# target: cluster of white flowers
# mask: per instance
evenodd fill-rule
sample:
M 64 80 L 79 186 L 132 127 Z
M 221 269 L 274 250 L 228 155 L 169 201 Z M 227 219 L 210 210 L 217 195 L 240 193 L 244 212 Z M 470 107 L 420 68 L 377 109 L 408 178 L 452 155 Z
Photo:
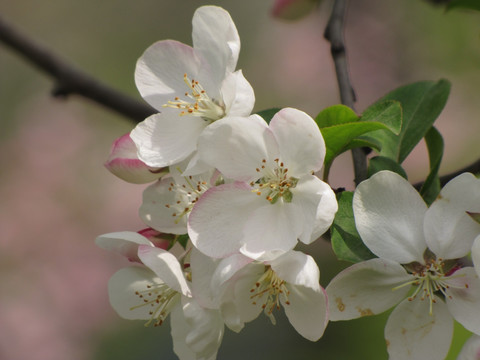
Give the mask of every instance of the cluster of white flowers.
M 387 323 L 385 334 L 391 359 L 442 359 L 447 352 L 452 334 L 453 318 L 475 334 L 480 335 L 480 226 L 467 212 L 480 214 L 480 182 L 469 174 L 459 176 L 444 188 L 438 200 L 428 209 L 418 193 L 402 177 L 387 171 L 378 173 L 358 186 L 353 204 L 357 228 L 365 244 L 378 258 L 356 264 L 340 273 L 325 290 L 320 286 L 318 266 L 312 257 L 294 249 L 298 241 L 309 244 L 326 232 L 332 225 L 338 206 L 333 189 L 314 174 L 322 168 L 326 150 L 320 130 L 312 118 L 300 110 L 285 108 L 276 113 L 268 124 L 261 116 L 251 114 L 255 101 L 253 89 L 236 66 L 240 48 L 239 36 L 230 15 L 219 7 L 203 6 L 193 16 L 193 47 L 171 40 L 160 41 L 151 46 L 138 61 L 135 76 L 137 86 L 143 98 L 160 112 L 140 123 L 131 133 L 115 141 L 107 168 L 122 179 L 134 183 L 154 183 L 145 189 L 139 214 L 149 229 L 138 232 L 118 232 L 97 237 L 99 247 L 119 252 L 136 265 L 117 272 L 109 282 L 110 302 L 119 315 L 127 319 L 143 319 L 148 324 L 161 325 L 169 314 L 175 354 L 181 359 L 215 359 L 222 340 L 225 325 L 236 333 L 263 311 L 275 324 L 275 312 L 283 308 L 292 326 L 305 338 L 315 341 L 321 337 L 329 320 L 343 320 L 380 313 L 400 302 Z M 459 260 L 472 251 L 476 269 Z

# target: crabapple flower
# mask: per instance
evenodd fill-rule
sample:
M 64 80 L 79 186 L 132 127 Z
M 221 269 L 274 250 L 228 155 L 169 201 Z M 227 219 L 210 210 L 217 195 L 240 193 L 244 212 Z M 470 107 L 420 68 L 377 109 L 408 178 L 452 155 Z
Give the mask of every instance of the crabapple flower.
M 359 185 L 355 191 L 353 206 L 357 230 L 365 244 L 378 258 L 358 263 L 339 273 L 326 288 L 330 303 L 330 321 L 346 320 L 364 316 L 378 314 L 396 305 L 386 324 L 385 335 L 390 359 L 443 359 L 447 354 L 452 336 L 454 319 L 474 333 L 480 334 L 480 281 L 473 267 L 464 267 L 459 258 L 466 256 L 470 250 L 478 225 L 454 204 L 451 209 L 448 202 L 434 202 L 429 209 L 414 188 L 402 177 L 390 171 L 381 171 Z M 439 195 L 439 199 L 462 193 L 465 175 L 461 175 L 447 184 Z
M 324 140 L 314 120 L 305 113 L 295 109 L 288 108 L 280 111 L 273 117 L 269 125 L 257 114 L 247 118 L 229 117 L 210 125 L 199 138 L 198 145 L 200 159 L 221 172 L 224 178 L 236 181 L 211 188 L 204 193 L 191 212 L 188 223 L 188 232 L 194 246 L 206 255 L 216 258 L 222 258 L 240 252 L 249 257 L 260 260 L 269 260 L 292 249 L 299 240 L 307 244 L 318 238 L 330 227 L 338 206 L 332 188 L 312 174 L 322 168 L 325 152 Z
M 168 176 L 149 186 L 143 193 L 143 201 L 139 210 L 140 218 L 149 226 L 160 231 L 173 234 L 187 234 L 187 219 L 193 207 L 203 193 L 209 188 L 214 185 L 215 178 L 213 176 L 215 170 L 212 169 L 198 175 L 183 176 L 184 169 L 180 166 L 170 166 Z M 188 165 L 184 161 L 183 165 Z
M 126 134 L 115 140 L 112 146 L 109 157 L 104 165 L 110 172 L 121 179 L 130 183 L 141 184 L 152 182 L 166 174 L 165 168 L 153 168 L 148 166 L 142 161 L 138 159 L 137 153 L 137 149 L 129 134 Z
M 233 330 L 239 332 L 243 327 L 245 323 L 253 320 L 263 311 L 275 325 L 274 312 L 283 307 L 290 322 L 300 335 L 311 341 L 316 341 L 322 336 L 328 321 L 328 315 L 327 298 L 319 283 L 320 272 L 313 258 L 301 252 L 291 250 L 271 261 L 258 262 L 239 254 L 223 259 L 218 266 L 212 278 L 211 286 L 217 290 L 217 297 L 222 298 L 222 314 L 227 325 Z
M 161 113 L 153 115 L 142 122 L 131 132 L 131 136 L 137 147 L 139 158 L 148 165 L 154 167 L 164 167 L 178 163 L 196 152 L 197 138 L 208 125 L 226 116 L 249 116 L 255 100 L 253 90 L 241 71 L 235 71 L 240 48 L 240 40 L 235 26 L 228 12 L 217 6 L 203 6 L 196 10 L 192 22 L 193 47 L 171 40 L 159 41 L 148 48 L 138 61 L 135 73 L 136 84 L 143 98 Z M 197 156 L 192 156 L 190 168 L 197 165 Z
M 476 335 L 473 335 L 467 340 L 457 358 L 457 360 L 480 360 L 480 336 Z

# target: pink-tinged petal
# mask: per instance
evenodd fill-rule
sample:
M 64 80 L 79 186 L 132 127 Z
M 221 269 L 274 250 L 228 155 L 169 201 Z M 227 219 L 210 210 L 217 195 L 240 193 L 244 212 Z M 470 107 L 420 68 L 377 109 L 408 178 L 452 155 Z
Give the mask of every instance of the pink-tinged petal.
M 453 333 L 453 320 L 444 302 L 437 297 L 433 307 L 432 315 L 429 314 L 430 308 L 429 301 L 422 301 L 419 296 L 412 301 L 406 299 L 397 306 L 391 314 L 387 322 L 385 329 L 385 337 L 390 360 L 444 359 L 448 353 Z
M 289 290 L 288 298 L 289 304 L 285 303 L 284 297 L 280 297 L 286 315 L 292 325 L 300 335 L 311 341 L 316 341 L 321 338 L 328 323 L 328 309 L 327 298 L 323 289 L 319 288 L 315 290 L 309 287 L 297 286 L 287 286 Z
M 274 17 L 286 20 L 296 20 L 301 18 L 307 15 L 313 10 L 317 0 L 276 0 L 272 9 L 272 14 Z
M 217 96 L 220 82 L 217 86 L 212 86 L 208 80 L 210 73 L 204 59 L 202 59 L 192 47 L 173 40 L 165 40 L 152 44 L 138 60 L 135 71 L 135 82 L 138 89 L 143 98 L 152 106 L 161 112 L 165 109 L 163 106 L 177 97 L 184 98 L 184 93 L 191 91 L 184 81 L 184 73 L 191 79 L 198 80 L 210 96 Z M 215 90 L 216 94 L 211 93 Z M 202 75 L 205 71 L 206 75 Z
M 262 199 L 264 204 L 253 211 L 245 224 L 243 231 L 244 236 L 242 240 L 244 243 L 240 250 L 241 253 L 256 260 L 270 260 L 294 248 L 297 243 L 297 239 L 302 232 L 303 226 L 305 220 L 302 216 L 302 211 L 296 204 L 279 201 L 274 204 Z
M 476 238 L 473 245 L 471 253 L 472 259 L 473 262 L 478 276 L 480 276 L 480 236 Z
M 426 248 L 423 230 L 423 221 L 427 207 L 421 197 L 408 181 L 397 174 L 389 171 L 382 171 L 375 174 L 369 179 L 362 182 L 357 188 L 354 195 L 353 206 L 357 230 L 367 247 L 377 256 L 404 264 L 416 261 L 423 263 L 423 254 Z
M 320 170 L 322 167 L 326 151 L 324 140 L 318 127 L 314 120 L 307 114 L 299 110 L 291 108 L 286 108 L 279 111 L 272 119 L 269 126 L 277 141 L 282 160 L 288 168 L 289 175 L 297 178 L 303 175 Z
M 338 208 L 338 204 L 334 193 L 330 186 L 313 175 L 304 175 L 298 182 L 295 188 L 291 189 L 293 196 L 292 202 L 300 206 L 303 212 L 304 222 L 304 229 L 298 240 L 308 244 L 317 239 L 329 229 L 333 221 Z
M 162 113 L 153 115 L 137 125 L 132 131 L 130 135 L 137 147 L 139 159 L 145 162 L 148 166 L 157 167 L 163 167 L 178 163 L 186 158 L 196 150 L 198 137 L 208 124 L 202 118 L 191 116 L 183 116 L 171 111 L 166 111 Z
M 330 283 L 326 289 L 329 300 L 330 320 L 334 321 L 343 320 L 348 320 L 360 317 L 379 314 L 387 310 L 396 304 L 404 298 L 410 290 L 410 286 L 398 287 L 414 279 L 398 264 L 392 261 L 376 258 L 353 265 L 339 273 Z
M 198 152 L 202 160 L 206 163 L 216 168 L 227 177 L 239 181 L 250 181 L 261 177 L 256 169 L 259 169 L 263 165 L 262 160 L 271 161 L 279 154 L 271 150 L 276 148 L 275 141 L 265 121 L 257 115 L 253 115 L 247 118 L 237 117 L 230 117 L 224 118 L 215 122 L 206 128 L 198 140 Z
M 154 245 L 145 237 L 140 234 L 133 232 L 123 231 L 125 232 L 118 232 L 106 234 L 100 236 L 96 238 L 95 243 L 100 247 L 106 250 L 113 251 L 121 255 L 126 257 L 129 261 L 136 262 L 141 262 L 137 254 L 139 245 L 145 245 L 153 247 Z
M 143 195 L 143 201 L 139 211 L 140 217 L 144 223 L 153 228 L 163 232 L 174 234 L 187 234 L 187 216 L 182 214 L 184 210 L 184 205 L 176 203 L 180 201 L 181 195 L 176 192 L 175 187 L 171 185 L 174 181 L 171 177 L 167 177 L 151 185 L 144 190 Z
M 480 336 L 474 335 L 473 335 L 466 341 L 462 348 L 462 349 L 457 358 L 457 360 L 480 360 Z
M 428 247 L 439 257 L 445 259 L 452 259 L 462 257 L 469 253 L 474 239 L 480 232 L 480 224 L 476 222 L 467 215 L 466 211 L 475 212 L 480 212 L 480 180 L 470 173 L 465 173 L 458 176 L 445 185 L 439 196 L 430 207 L 425 214 L 425 234 Z
M 229 73 L 222 84 L 221 92 L 228 116 L 249 116 L 254 106 L 255 101 L 255 97 L 253 89 L 250 84 L 245 78 L 241 70 L 239 70 L 233 73 Z
M 151 319 L 152 315 L 150 314 L 151 306 L 140 306 L 143 302 L 136 293 L 138 291 L 145 291 L 149 285 L 155 284 L 161 284 L 162 282 L 153 272 L 148 269 L 141 267 L 128 267 L 120 270 L 111 277 L 108 284 L 108 290 L 110 303 L 113 308 L 122 318 L 132 320 L 146 320 Z
M 206 59 L 215 73 L 216 80 L 219 84 L 227 72 L 233 72 L 236 66 L 240 49 L 240 39 L 235 25 L 228 12 L 220 7 L 212 6 L 203 6 L 197 9 L 193 17 L 192 24 L 193 29 L 192 36 L 194 48 Z
M 170 234 L 167 234 L 163 233 L 151 228 L 146 228 L 144 229 L 137 232 L 137 233 L 145 237 L 156 247 L 166 250 L 170 247 L 171 241 L 174 237 Z
M 311 289 L 317 292 L 321 291 L 319 282 L 320 276 L 320 271 L 314 259 L 310 256 L 298 251 L 289 251 L 289 252 L 269 262 L 272 269 L 277 275 L 280 278 L 293 286 L 300 286 Z
M 164 282 L 172 289 L 186 296 L 191 297 L 191 292 L 189 286 L 186 281 L 181 266 L 176 257 L 167 251 L 162 249 L 141 245 L 138 250 L 138 255 L 142 262 L 148 267 Z
M 244 231 L 245 225 L 252 212 L 258 207 L 258 203 L 265 200 L 260 198 L 251 192 L 250 187 L 244 183 L 235 183 L 221 185 L 210 189 L 202 195 L 194 207 L 190 214 L 188 222 L 188 233 L 192 242 L 195 247 L 208 256 L 216 258 L 222 258 L 238 252 L 244 241 Z
M 468 330 L 480 336 L 480 281 L 478 275 L 472 267 L 467 267 L 459 270 L 454 273 L 449 277 L 448 282 L 449 287 L 446 291 L 447 294 L 446 301 L 448 308 L 453 317 Z
M 223 337 L 224 329 L 224 325 L 218 310 L 212 310 L 203 308 L 193 299 L 182 297 L 181 311 L 172 312 L 171 317 L 171 332 L 174 345 L 174 352 L 182 359 L 197 359 L 214 360 Z M 184 356 L 189 353 L 190 351 L 190 356 Z
M 126 134 L 115 140 L 112 146 L 109 157 L 104 165 L 110 172 L 121 179 L 130 183 L 140 184 L 152 182 L 156 180 L 167 173 L 166 169 L 149 167 L 137 157 L 137 149 L 129 134 Z

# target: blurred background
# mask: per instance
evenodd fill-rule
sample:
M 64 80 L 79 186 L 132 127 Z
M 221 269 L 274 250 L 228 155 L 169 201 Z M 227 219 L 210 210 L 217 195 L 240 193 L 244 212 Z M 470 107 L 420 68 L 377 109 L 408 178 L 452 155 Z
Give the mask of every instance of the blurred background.
M 121 320 L 109 306 L 106 281 L 127 262 L 94 246 L 94 238 L 100 234 L 124 230 L 135 231 L 144 227 L 136 215 L 144 186 L 126 184 L 103 169 L 112 141 L 135 126 L 129 120 L 82 98 L 72 96 L 64 101 L 50 97 L 53 82 L 0 43 L 0 360 L 87 360 L 174 359 L 168 323 L 159 328 L 144 328 L 143 323 Z M 214 3 L 227 9 L 236 23 L 242 42 L 239 65 L 257 93 L 255 111 L 273 107 L 296 107 L 314 116 L 323 108 L 339 103 L 334 67 L 323 33 L 332 5 L 332 0 L 324 0 L 318 9 L 296 23 L 271 18 L 272 0 L 220 0 L 208 2 L 201 0 L 82 0 L 19 1 L 7 0 L 0 3 L 0 15 L 28 35 L 55 51 L 68 61 L 115 88 L 140 99 L 132 79 L 136 60 L 154 41 L 171 38 L 191 45 L 191 18 L 197 6 Z M 460 168 L 480 157 L 479 143 L 480 13 L 453 11 L 448 13 L 421 0 L 351 1 L 347 19 L 346 42 L 352 82 L 356 91 L 358 112 L 394 88 L 410 82 L 446 78 L 452 82 L 452 92 L 446 107 L 436 124 L 445 139 L 446 148 L 441 175 Z M 237 335 L 227 330 L 217 359 L 387 359 L 382 330 L 388 314 L 344 323 L 331 323 L 320 341 L 312 344 L 296 333 L 282 314 L 274 327 L 263 315 Z M 303 250 L 313 255 L 319 264 L 323 287 L 342 268 L 349 264 L 336 261 L 327 242 L 320 240 Z M 345 154 L 335 162 L 331 171 L 331 186 L 353 188 L 350 154 Z M 428 162 L 424 145 L 420 145 L 405 162 L 411 182 L 424 179 L 428 171 Z M 449 359 L 454 359 L 468 333 L 458 325 Z

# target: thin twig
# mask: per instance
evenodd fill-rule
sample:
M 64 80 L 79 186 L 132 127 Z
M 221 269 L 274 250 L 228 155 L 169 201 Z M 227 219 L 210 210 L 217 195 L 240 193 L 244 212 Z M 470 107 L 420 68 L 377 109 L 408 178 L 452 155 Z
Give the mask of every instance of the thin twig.
M 127 117 L 137 122 L 139 122 L 158 111 L 148 105 L 123 94 L 103 84 L 97 80 L 63 61 L 57 56 L 44 47 L 38 44 L 8 24 L 0 17 L 0 42 L 2 42 L 17 52 L 25 59 L 53 77 L 56 83 L 52 93 L 53 97 L 65 97 L 71 94 L 77 94 L 90 99 Z
M 451 180 L 457 176 L 463 173 L 468 172 L 472 173 L 476 175 L 480 174 L 480 158 L 473 163 L 461 169 L 451 173 L 444 175 L 440 177 L 440 183 L 442 187 Z M 424 181 L 416 183 L 413 186 L 418 190 L 420 190 L 423 185 Z
M 331 44 L 331 53 L 334 61 L 341 100 L 342 104 L 354 109 L 354 104 L 356 100 L 354 91 L 350 81 L 346 56 L 346 51 L 344 41 L 344 21 L 347 4 L 347 0 L 336 0 L 333 6 L 332 12 L 324 34 L 324 36 Z M 354 163 L 355 183 L 358 184 L 367 178 L 367 164 L 365 152 L 360 148 L 356 148 L 352 150 L 353 165 Z

